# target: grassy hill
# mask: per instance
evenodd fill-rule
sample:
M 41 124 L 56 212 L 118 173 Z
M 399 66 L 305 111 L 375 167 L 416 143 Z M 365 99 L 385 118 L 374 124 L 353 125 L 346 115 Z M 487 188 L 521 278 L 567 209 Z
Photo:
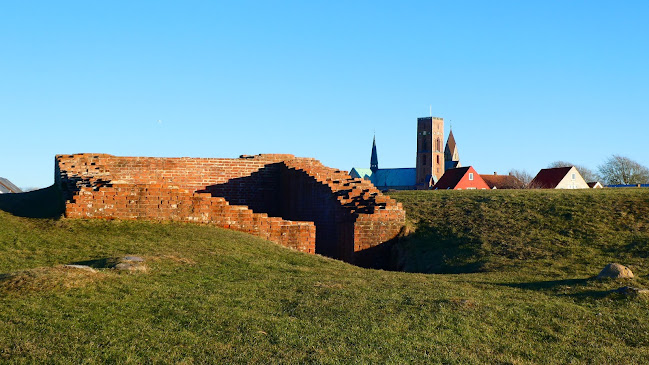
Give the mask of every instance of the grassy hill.
M 299 253 L 241 233 L 200 225 L 139 222 L 23 218 L 0 212 L 0 362 L 105 363 L 169 362 L 174 363 L 476 363 L 646 363 L 649 359 L 649 301 L 642 296 L 628 297 L 609 292 L 626 284 L 649 288 L 646 264 L 649 198 L 638 190 L 595 193 L 515 192 L 404 192 L 393 195 L 407 206 L 413 233 L 394 246 L 404 269 L 443 272 L 447 274 L 422 274 L 363 269 L 323 257 Z M 145 257 L 149 271 L 133 275 L 102 268 L 93 273 L 65 269 L 59 265 L 118 257 L 129 254 Z M 602 281 L 591 279 L 606 262 L 615 260 L 630 265 L 638 277 L 631 281 Z
M 645 189 L 596 189 L 588 190 L 431 191 L 410 191 L 390 193 L 392 197 L 403 202 L 412 233 L 396 246 L 394 266 L 400 270 L 421 272 L 448 273 L 513 270 L 552 275 L 588 275 L 612 261 L 621 261 L 643 272 L 649 256 L 649 191 Z

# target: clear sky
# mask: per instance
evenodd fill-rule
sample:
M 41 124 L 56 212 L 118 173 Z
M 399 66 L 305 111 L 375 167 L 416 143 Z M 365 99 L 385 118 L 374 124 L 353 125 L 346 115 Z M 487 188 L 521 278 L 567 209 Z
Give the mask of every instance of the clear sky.
M 380 167 L 415 167 L 416 117 L 432 115 L 445 118 L 447 132 L 451 122 L 463 165 L 473 165 L 480 173 L 505 173 L 514 167 L 534 174 L 555 160 L 566 160 L 594 169 L 612 154 L 621 154 L 649 166 L 649 1 L 293 1 L 111 1 L 3 1 L 0 9 L 0 174 L 22 187 L 46 187 L 54 181 L 54 155 L 87 152 L 134 156 L 236 157 L 242 154 L 285 153 L 317 158 L 329 166 L 347 170 L 353 167 L 369 167 L 372 138 L 375 131 Z

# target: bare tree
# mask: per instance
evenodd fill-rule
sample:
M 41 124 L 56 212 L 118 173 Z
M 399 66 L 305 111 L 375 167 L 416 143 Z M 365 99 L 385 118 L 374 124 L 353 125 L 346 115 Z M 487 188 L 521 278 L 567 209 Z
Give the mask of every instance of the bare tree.
M 590 169 L 586 167 L 581 165 L 575 164 L 565 161 L 555 161 L 548 165 L 548 168 L 567 167 L 574 166 L 582 176 L 586 182 L 595 182 L 601 180 L 599 174 Z
M 523 183 L 523 186 L 520 188 L 527 188 L 534 177 L 526 171 L 524 170 L 513 169 L 509 171 L 509 175 L 511 175 L 515 177 Z
M 640 184 L 649 183 L 649 169 L 646 167 L 626 157 L 616 155 L 612 155 L 604 164 L 599 166 L 599 171 L 606 184 L 622 184 L 626 185 L 633 184 Z

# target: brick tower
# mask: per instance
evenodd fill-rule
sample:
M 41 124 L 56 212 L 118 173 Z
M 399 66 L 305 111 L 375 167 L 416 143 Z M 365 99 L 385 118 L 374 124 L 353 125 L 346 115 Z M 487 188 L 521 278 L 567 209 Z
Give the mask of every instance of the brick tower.
M 416 187 L 419 189 L 428 189 L 440 179 L 444 172 L 444 156 L 443 143 L 444 123 L 443 118 L 433 117 L 423 117 L 417 119 L 417 145 L 416 168 Z

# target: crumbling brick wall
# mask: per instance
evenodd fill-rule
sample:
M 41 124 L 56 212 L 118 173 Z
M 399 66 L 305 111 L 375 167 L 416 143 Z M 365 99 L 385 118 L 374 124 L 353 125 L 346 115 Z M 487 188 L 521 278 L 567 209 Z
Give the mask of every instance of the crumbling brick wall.
M 302 252 L 315 253 L 315 225 L 311 222 L 300 222 L 271 217 L 264 213 L 256 213 L 244 206 L 231 205 L 222 197 L 214 197 L 209 193 L 196 193 L 176 187 L 160 187 L 159 184 L 148 185 L 126 184 L 122 183 L 98 188 L 88 187 L 81 187 L 74 199 L 66 204 L 66 216 L 73 218 L 134 219 L 165 220 L 200 223 L 206 223 L 255 235 Z
M 101 186 L 106 183 L 117 184 L 127 184 L 150 185 L 158 187 L 167 186 L 182 188 L 191 191 L 213 192 L 217 196 L 225 197 L 232 204 L 248 205 L 259 211 L 270 211 L 277 203 L 274 192 L 278 189 L 273 182 L 278 180 L 278 162 L 295 157 L 291 155 L 277 154 L 253 156 L 243 156 L 239 159 L 217 158 L 164 158 L 142 157 L 123 157 L 104 154 L 57 155 L 56 174 L 56 181 L 62 188 L 66 199 L 70 199 L 81 186 Z
M 394 238 L 405 224 L 405 213 L 400 204 L 382 194 L 368 181 L 351 178 L 346 172 L 326 167 L 314 159 L 297 158 L 292 155 L 268 155 L 246 156 L 236 159 L 210 158 L 174 158 L 120 157 L 102 154 L 57 155 L 56 162 L 56 182 L 63 190 L 66 201 L 66 216 L 73 218 L 101 218 L 170 220 L 207 223 L 251 233 L 305 252 L 314 252 L 351 262 L 357 261 L 358 253 L 375 247 Z

